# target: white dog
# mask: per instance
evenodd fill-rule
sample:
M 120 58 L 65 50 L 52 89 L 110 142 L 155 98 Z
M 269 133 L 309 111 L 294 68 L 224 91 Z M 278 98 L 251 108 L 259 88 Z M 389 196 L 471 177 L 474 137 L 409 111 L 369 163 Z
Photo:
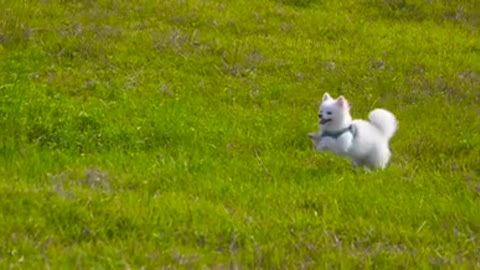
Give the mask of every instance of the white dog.
M 329 150 L 340 156 L 345 156 L 351 159 L 354 166 L 361 166 L 373 169 L 384 169 L 387 165 L 391 156 L 389 145 L 389 141 L 397 130 L 398 124 L 395 116 L 389 111 L 382 109 L 376 109 L 370 112 L 368 119 L 370 121 L 360 120 L 353 120 L 349 112 L 350 108 L 348 101 L 342 96 L 334 100 L 328 93 L 324 93 L 323 100 L 319 112 L 319 121 L 320 131 L 317 133 L 310 133 L 309 136 L 318 151 L 325 151 Z

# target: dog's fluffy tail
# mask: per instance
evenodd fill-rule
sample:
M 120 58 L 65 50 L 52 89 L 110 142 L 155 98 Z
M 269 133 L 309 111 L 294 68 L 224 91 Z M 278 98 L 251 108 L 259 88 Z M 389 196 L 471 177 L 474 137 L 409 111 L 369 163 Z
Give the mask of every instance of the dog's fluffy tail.
M 391 139 L 397 130 L 398 128 L 398 122 L 395 116 L 390 112 L 386 110 L 382 109 L 376 109 L 372 111 L 371 111 L 368 118 L 371 123 L 376 127 L 389 139 Z

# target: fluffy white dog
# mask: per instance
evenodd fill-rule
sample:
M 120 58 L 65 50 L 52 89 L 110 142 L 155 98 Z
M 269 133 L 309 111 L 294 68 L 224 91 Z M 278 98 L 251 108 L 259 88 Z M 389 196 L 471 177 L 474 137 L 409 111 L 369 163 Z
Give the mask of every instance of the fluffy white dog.
M 352 120 L 349 103 L 343 96 L 333 99 L 328 93 L 324 93 L 323 100 L 319 112 L 319 125 L 320 129 L 318 133 L 310 133 L 309 136 L 318 151 L 331 151 L 340 156 L 346 156 L 351 160 L 354 166 L 362 166 L 371 169 L 384 169 L 390 160 L 391 154 L 389 147 L 389 142 L 399 127 L 395 116 L 389 111 L 382 109 L 376 109 L 370 112 L 368 121 L 362 120 Z

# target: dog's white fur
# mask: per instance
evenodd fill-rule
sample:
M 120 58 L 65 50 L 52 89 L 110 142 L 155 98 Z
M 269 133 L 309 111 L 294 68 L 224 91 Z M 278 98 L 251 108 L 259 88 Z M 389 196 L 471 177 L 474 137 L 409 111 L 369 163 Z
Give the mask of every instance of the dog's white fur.
M 318 151 L 331 151 L 340 156 L 346 156 L 351 160 L 354 166 L 360 166 L 372 169 L 384 169 L 390 160 L 391 154 L 388 143 L 398 129 L 398 122 L 395 116 L 389 111 L 382 109 L 375 109 L 369 113 L 368 121 L 362 120 L 352 120 L 349 103 L 342 95 L 335 100 L 327 93 L 325 92 L 319 112 L 319 125 L 320 129 L 318 133 L 310 133 L 309 136 Z M 324 136 L 329 133 L 334 134 L 341 134 L 337 137 L 333 136 Z

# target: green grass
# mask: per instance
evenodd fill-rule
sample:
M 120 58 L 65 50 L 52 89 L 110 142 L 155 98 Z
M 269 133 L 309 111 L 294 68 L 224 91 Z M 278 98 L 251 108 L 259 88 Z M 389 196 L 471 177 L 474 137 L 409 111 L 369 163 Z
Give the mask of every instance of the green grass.
M 477 1 L 370 0 L 326 1 L 302 0 L 244 0 L 24 1 L 0 0 L 0 269 L 139 268 L 154 269 L 162 267 L 204 269 L 245 268 L 291 269 L 346 268 L 479 268 L 480 248 L 480 7 Z M 353 105 L 353 117 L 364 118 L 373 107 L 385 107 L 397 115 L 401 127 L 392 142 L 393 160 L 387 170 L 372 172 L 355 171 L 345 159 L 315 152 L 306 134 L 317 129 L 317 110 L 322 94 L 327 91 L 333 95 L 345 95 Z

